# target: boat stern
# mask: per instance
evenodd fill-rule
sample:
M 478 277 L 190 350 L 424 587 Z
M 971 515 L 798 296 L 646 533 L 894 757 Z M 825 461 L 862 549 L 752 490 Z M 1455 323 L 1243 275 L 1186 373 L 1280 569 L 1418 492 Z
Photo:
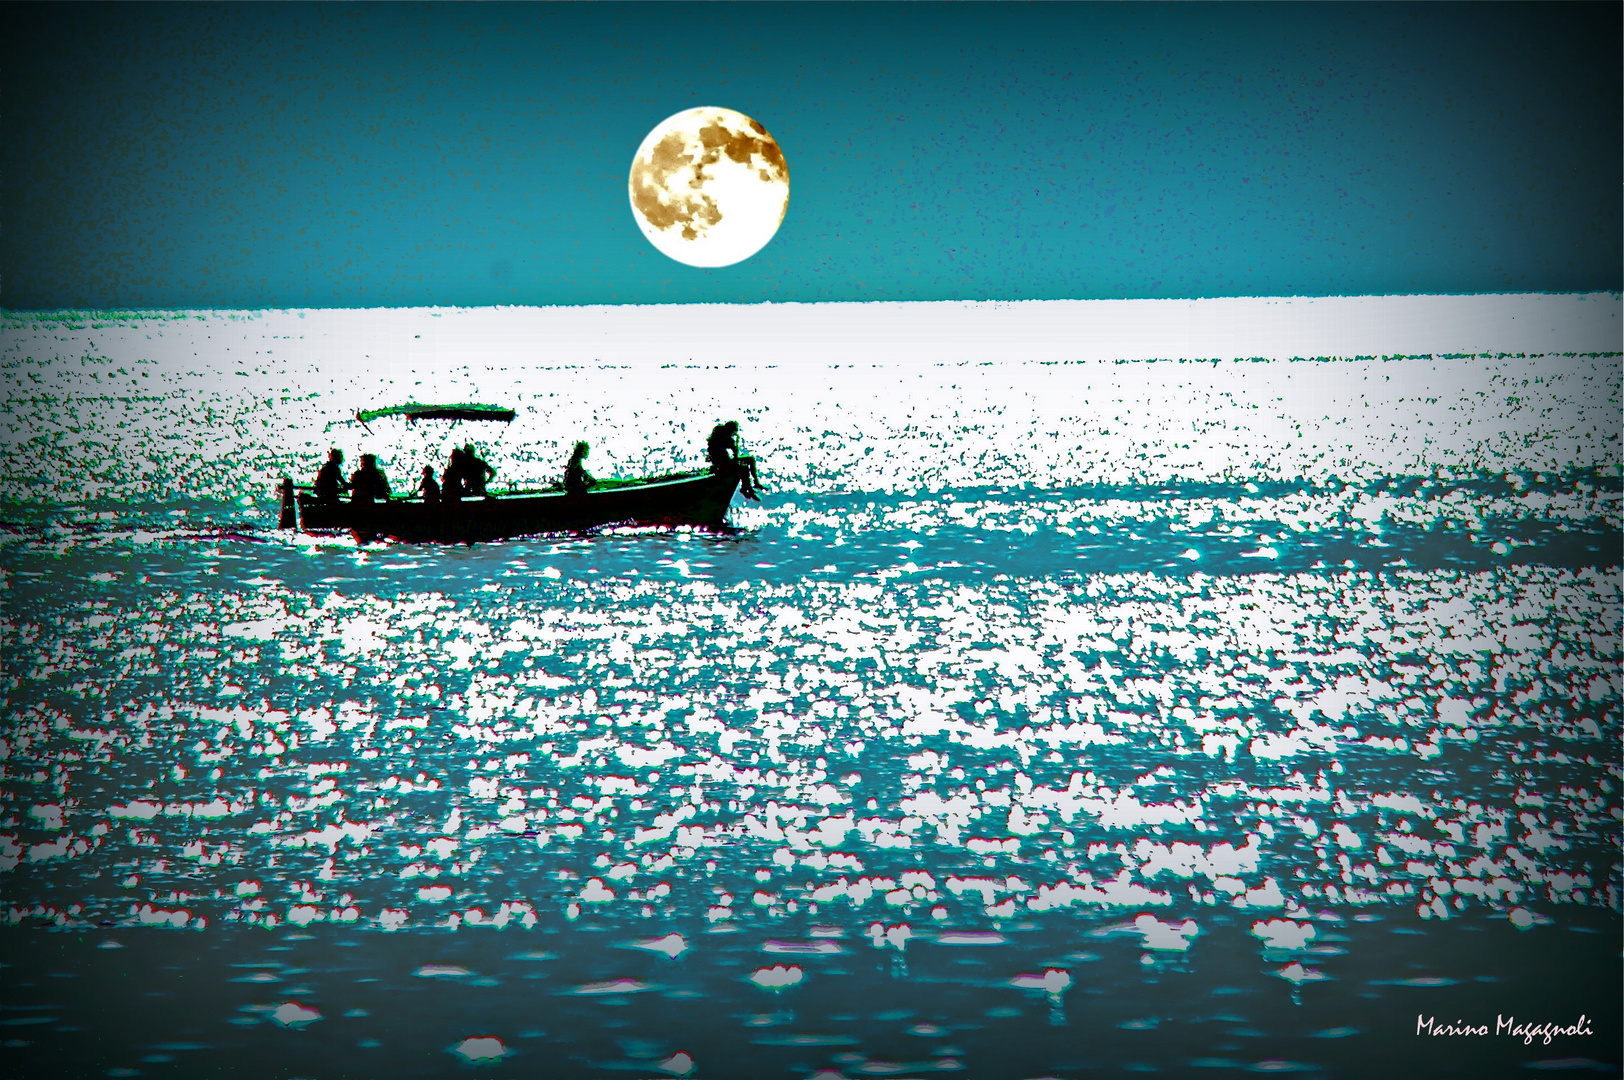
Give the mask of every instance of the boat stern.
M 279 487 L 281 500 L 280 504 L 278 529 L 298 529 L 298 512 L 294 486 L 291 478 L 285 476 L 281 479 Z

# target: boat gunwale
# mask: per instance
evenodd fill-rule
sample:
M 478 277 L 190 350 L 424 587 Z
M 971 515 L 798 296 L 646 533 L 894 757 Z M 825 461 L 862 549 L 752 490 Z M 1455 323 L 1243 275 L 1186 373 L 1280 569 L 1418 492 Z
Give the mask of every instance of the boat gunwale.
M 713 472 L 699 471 L 674 477 L 650 481 L 637 481 L 609 487 L 590 488 L 576 496 L 561 489 L 511 491 L 463 498 L 459 500 L 441 500 L 440 505 L 463 503 L 474 505 L 490 502 L 509 502 L 547 498 L 584 497 L 646 491 L 673 486 L 698 483 L 716 476 Z M 355 504 L 352 500 L 344 499 L 322 502 L 318 505 L 375 505 L 412 504 L 427 505 L 422 497 L 415 494 L 395 496 L 370 504 Z M 313 491 L 314 485 L 294 485 L 294 489 L 307 503 L 318 503 L 315 499 L 307 497 L 305 493 Z

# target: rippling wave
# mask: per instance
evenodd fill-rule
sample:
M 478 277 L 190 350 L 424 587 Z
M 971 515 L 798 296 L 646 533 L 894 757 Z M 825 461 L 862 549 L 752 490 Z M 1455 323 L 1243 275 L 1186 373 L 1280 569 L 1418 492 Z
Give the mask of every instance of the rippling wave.
M 233 1001 L 238 1032 L 352 1024 L 359 1053 L 415 1046 L 406 1015 L 501 986 L 546 986 L 544 1010 L 494 1005 L 442 1047 L 467 1064 L 561 1047 L 557 1074 L 766 1075 L 1033 1075 L 1136 1060 L 1132 1032 L 1178 1031 L 1162 1067 L 1322 1067 L 1373 1021 L 1330 1016 L 1290 1060 L 1245 1051 L 1274 999 L 1301 1005 L 1331 981 L 1360 986 L 1376 1012 L 1425 989 L 1472 983 L 1444 926 L 1491 927 L 1501 958 L 1562 927 L 1619 934 L 1620 540 L 1617 358 L 1473 357 L 1496 396 L 1358 391 L 1369 419 L 1275 392 L 1317 370 L 1339 387 L 1418 369 L 1415 359 L 1244 365 L 1155 364 L 1045 367 L 996 396 L 1008 369 L 874 367 L 854 383 L 829 366 L 783 381 L 691 369 L 532 372 L 521 405 L 572 379 L 583 410 L 612 387 L 635 397 L 591 428 L 609 458 L 645 471 L 685 464 L 680 446 L 648 431 L 701 432 L 733 394 L 770 487 L 764 506 L 736 506 L 728 532 L 630 530 L 448 549 L 276 531 L 269 479 L 312 470 L 328 441 L 376 449 L 397 475 L 430 453 L 399 433 L 368 437 L 342 422 L 358 384 L 269 397 L 194 386 L 172 357 L 6 358 L 11 384 L 38 389 L 13 412 L 5 488 L 0 904 L 11 923 L 53 926 L 138 953 L 137 928 L 200 929 L 229 945 L 232 966 L 200 977 Z M 515 483 L 547 478 L 545 455 L 519 440 L 490 456 Z M 1110 1021 L 1096 1058 L 1041 1033 Z M 999 1025 L 1036 1022 L 1028 1049 L 1001 1059 Z M 244 1044 L 177 1039 L 148 1064 Z M 693 1000 L 716 1009 L 703 1032 L 669 1024 Z M 322 370 L 305 357 L 273 372 L 291 388 Z M 355 946 L 336 961 L 309 952 L 322 942 Z M 1416 936 L 1396 955 L 1377 929 Z M 1094 406 L 1117 395 L 1115 427 Z M 304 960 L 266 958 L 269 941 Z

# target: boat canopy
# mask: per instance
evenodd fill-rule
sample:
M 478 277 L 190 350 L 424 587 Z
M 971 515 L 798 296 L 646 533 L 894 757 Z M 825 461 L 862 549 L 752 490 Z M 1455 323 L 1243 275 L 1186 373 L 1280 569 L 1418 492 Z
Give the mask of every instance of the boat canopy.
M 428 419 L 470 420 L 511 422 L 517 414 L 514 410 L 493 405 L 481 404 L 457 404 L 443 405 L 411 403 L 404 405 L 357 411 L 356 417 L 363 424 L 379 418 L 394 416 L 403 416 L 410 422 Z

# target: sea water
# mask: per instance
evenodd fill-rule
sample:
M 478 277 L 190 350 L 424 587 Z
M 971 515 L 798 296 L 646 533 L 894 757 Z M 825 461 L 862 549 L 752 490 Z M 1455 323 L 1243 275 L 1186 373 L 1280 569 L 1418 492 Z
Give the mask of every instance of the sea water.
M 0 1071 L 13 1076 L 439 1076 L 465 1067 L 544 1077 L 1068 1077 L 1126 1072 L 1483 1075 L 1534 1068 L 1614 1070 L 1619 1060 L 1620 392 L 1617 297 L 1347 305 L 1262 302 L 1182 306 L 936 305 L 521 311 L 8 314 L 5 329 L 4 733 L 0 735 Z M 580 437 L 599 477 L 699 467 L 706 433 L 736 418 L 766 486 L 722 531 L 625 529 L 461 547 L 412 546 L 277 530 L 276 480 L 308 482 L 330 446 L 375 453 L 396 490 L 470 440 L 512 486 L 551 484 Z M 356 424 L 355 409 L 414 401 L 498 403 L 520 411 L 512 425 Z M 1529 1038 L 1495 1025 L 1558 1025 Z

